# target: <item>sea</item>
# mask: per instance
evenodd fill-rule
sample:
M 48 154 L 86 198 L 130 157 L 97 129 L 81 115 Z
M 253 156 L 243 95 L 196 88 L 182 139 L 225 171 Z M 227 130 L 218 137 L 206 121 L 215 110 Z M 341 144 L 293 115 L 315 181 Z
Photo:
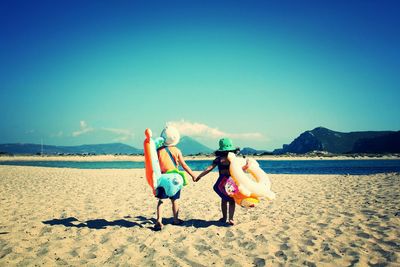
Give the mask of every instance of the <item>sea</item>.
M 258 160 L 259 165 L 266 173 L 275 174 L 337 174 L 360 175 L 383 173 L 400 173 L 400 160 L 386 160 L 382 159 L 376 160 L 369 160 Z M 31 166 L 62 168 L 91 169 L 133 169 L 144 168 L 144 162 L 122 161 L 95 161 L 91 162 L 73 161 L 0 161 L 0 165 Z M 187 160 L 186 163 L 195 171 L 201 171 L 211 164 L 212 160 Z M 213 171 L 217 171 L 216 167 Z

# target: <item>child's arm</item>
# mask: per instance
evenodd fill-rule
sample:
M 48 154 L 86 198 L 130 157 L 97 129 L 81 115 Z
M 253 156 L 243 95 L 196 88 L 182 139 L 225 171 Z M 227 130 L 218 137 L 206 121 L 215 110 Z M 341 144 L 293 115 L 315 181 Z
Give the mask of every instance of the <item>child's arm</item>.
M 184 159 L 182 154 L 180 152 L 179 155 L 179 161 L 184 170 L 191 176 L 193 181 L 196 181 L 196 177 L 192 170 L 191 169 L 186 163 Z
M 213 164 L 209 166 L 200 174 L 199 175 L 195 181 L 195 182 L 199 181 L 202 177 L 206 175 L 214 169 L 217 165 L 213 163 Z

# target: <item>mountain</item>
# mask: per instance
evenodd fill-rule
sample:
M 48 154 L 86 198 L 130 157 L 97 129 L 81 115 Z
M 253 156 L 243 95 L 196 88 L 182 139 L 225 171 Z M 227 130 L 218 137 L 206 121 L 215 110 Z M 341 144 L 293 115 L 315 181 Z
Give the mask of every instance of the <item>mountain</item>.
M 177 146 L 182 152 L 183 155 L 188 155 L 205 154 L 209 154 L 214 152 L 215 151 L 211 149 L 192 138 L 187 136 L 183 136 Z
M 240 154 L 245 155 L 270 155 L 273 153 L 265 150 L 258 150 L 248 147 L 244 147 L 244 148 L 240 150 Z
M 83 145 L 71 147 L 59 147 L 64 149 L 67 151 L 73 151 L 69 153 L 85 154 L 83 153 L 92 154 L 143 154 L 143 150 L 121 143 L 112 143 L 108 144 L 101 144 L 87 145 Z
M 356 142 L 353 149 L 353 153 L 400 153 L 400 131 L 374 138 L 365 139 L 361 139 Z
M 304 132 L 292 142 L 287 145 L 283 145 L 282 149 L 274 150 L 274 154 L 294 153 L 299 154 L 303 154 L 314 151 L 323 151 L 340 154 L 345 153 L 395 153 L 400 152 L 398 144 L 399 140 L 399 132 L 387 131 L 370 131 L 345 133 L 333 131 L 323 127 L 319 127 L 309 131 Z
M 90 145 L 68 146 L 61 146 L 43 145 L 43 153 L 46 154 L 143 154 L 143 150 L 121 143 L 112 143 L 110 144 L 96 144 Z M 0 144 L 0 154 L 40 154 L 42 149 L 41 144 L 28 144 L 16 143 L 14 144 Z M 207 154 L 211 153 L 214 151 L 192 138 L 184 135 L 177 146 L 181 150 L 184 155 Z
M 112 143 L 110 144 L 97 144 L 91 145 L 69 146 L 59 146 L 43 145 L 43 153 L 46 154 L 143 154 L 143 150 L 121 143 Z M 38 144 L 25 144 L 17 143 L 15 144 L 0 144 L 0 152 L 10 154 L 39 154 L 42 150 L 42 146 Z

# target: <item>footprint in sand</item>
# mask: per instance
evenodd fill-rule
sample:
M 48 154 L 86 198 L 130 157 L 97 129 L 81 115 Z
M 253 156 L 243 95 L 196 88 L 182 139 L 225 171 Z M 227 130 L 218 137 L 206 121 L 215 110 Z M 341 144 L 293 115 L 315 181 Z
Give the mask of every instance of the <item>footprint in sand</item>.
M 59 257 L 57 257 L 55 258 L 57 265 L 68 265 L 67 261 L 64 260 Z
M 335 233 L 337 237 L 338 236 L 344 233 L 339 229 L 335 229 Z
M 84 258 L 89 259 L 94 259 L 98 257 L 96 255 L 92 253 L 87 253 L 89 254 L 85 254 L 84 257 Z
M 236 239 L 235 236 L 235 235 L 232 231 L 228 230 L 225 234 L 225 237 L 223 238 L 224 242 L 228 242 L 232 241 Z
M 276 252 L 275 255 L 276 257 L 284 260 L 285 262 L 287 259 L 287 255 L 282 251 L 280 250 Z
M 188 253 L 187 250 L 176 250 L 175 254 L 177 257 L 178 258 L 182 259 L 186 257 Z
M 193 246 L 195 247 L 195 249 L 201 253 L 202 252 L 204 252 L 212 249 L 212 247 L 206 244 L 197 244 Z
M 257 246 L 257 244 L 255 242 L 251 241 L 240 242 L 240 239 L 238 242 L 240 248 L 243 248 L 248 251 L 254 250 Z
M 49 227 L 45 226 L 40 230 L 39 236 L 42 236 L 48 233 L 51 233 L 52 231 L 53 230 Z
M 267 243 L 268 241 L 263 234 L 260 234 L 255 236 L 256 241 L 263 243 Z
M 284 250 L 288 250 L 289 248 L 289 246 L 285 243 L 280 245 L 280 249 L 284 251 Z
M 104 234 L 106 235 L 102 235 L 100 241 L 101 244 L 103 244 L 109 241 L 109 234 Z
M 362 238 L 363 238 L 367 239 L 371 237 L 372 236 L 367 233 L 363 232 L 360 232 L 356 234 L 358 236 Z
M 234 259 L 230 258 L 229 258 L 225 260 L 225 265 L 230 266 L 235 265 L 237 263 Z
M 376 253 L 377 252 L 384 258 L 389 262 L 396 262 L 397 258 L 396 254 L 394 253 L 396 252 L 391 251 L 387 251 L 380 248 L 375 248 Z
M 254 267 L 262 267 L 266 266 L 266 262 L 265 259 L 261 258 L 256 258 L 253 263 Z
M 399 249 L 400 247 L 400 243 L 395 241 L 384 241 L 382 242 L 389 246 L 394 247 L 392 248 Z
M 98 246 L 93 244 L 93 246 L 92 244 L 89 248 L 89 253 L 94 253 L 98 250 Z
M 330 246 L 328 246 L 330 245 L 326 243 L 322 243 L 321 246 L 322 250 L 326 252 L 331 250 Z
M 333 251 L 330 253 L 332 257 L 338 259 L 342 257 L 343 256 L 341 256 L 334 251 Z
M 303 243 L 307 246 L 314 246 L 315 244 L 312 239 L 309 239 L 307 240 Z
M 70 251 L 69 254 L 73 257 L 78 257 L 79 256 L 78 252 L 74 249 Z
M 366 209 L 364 209 L 360 211 L 363 213 L 363 214 L 372 216 L 372 215 L 376 214 L 376 212 L 372 210 Z
M 128 243 L 132 243 L 130 244 L 135 243 L 135 245 L 138 241 L 138 238 L 134 236 L 128 236 L 130 237 L 126 237 L 128 238 L 126 239 Z
M 121 246 L 118 248 L 114 249 L 113 254 L 113 255 L 118 256 L 123 254 L 126 248 L 125 246 Z
M 353 217 L 354 215 L 354 213 L 346 212 L 347 211 L 343 212 L 342 213 L 342 214 L 348 217 Z
M 12 252 L 12 248 L 8 247 L 7 248 L 1 247 L 0 254 L 0 259 L 4 258 L 6 256 Z
M 47 246 L 45 247 L 41 247 L 37 253 L 36 255 L 39 257 L 46 255 L 49 251 L 48 250 Z
M 317 265 L 313 262 L 308 261 L 304 261 L 303 264 L 305 266 L 312 267 L 316 267 Z

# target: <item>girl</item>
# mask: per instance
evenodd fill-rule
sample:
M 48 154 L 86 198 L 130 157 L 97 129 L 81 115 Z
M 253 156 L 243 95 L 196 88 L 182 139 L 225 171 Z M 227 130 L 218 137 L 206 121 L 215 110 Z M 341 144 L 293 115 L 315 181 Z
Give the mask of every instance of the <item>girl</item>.
M 217 166 L 219 171 L 219 177 L 215 184 L 213 188 L 216 193 L 221 197 L 221 204 L 222 218 L 218 221 L 226 223 L 228 219 L 228 225 L 234 225 L 234 218 L 233 220 L 235 209 L 235 202 L 233 198 L 229 197 L 225 190 L 225 184 L 230 175 L 229 169 L 230 163 L 227 157 L 228 153 L 232 152 L 237 154 L 240 150 L 238 147 L 234 147 L 231 139 L 227 138 L 222 138 L 219 142 L 219 149 L 215 153 L 216 157 L 210 166 L 209 166 L 199 175 L 195 181 L 199 181 L 202 177 L 206 175 L 211 171 Z M 229 217 L 227 213 L 228 207 L 229 203 Z

